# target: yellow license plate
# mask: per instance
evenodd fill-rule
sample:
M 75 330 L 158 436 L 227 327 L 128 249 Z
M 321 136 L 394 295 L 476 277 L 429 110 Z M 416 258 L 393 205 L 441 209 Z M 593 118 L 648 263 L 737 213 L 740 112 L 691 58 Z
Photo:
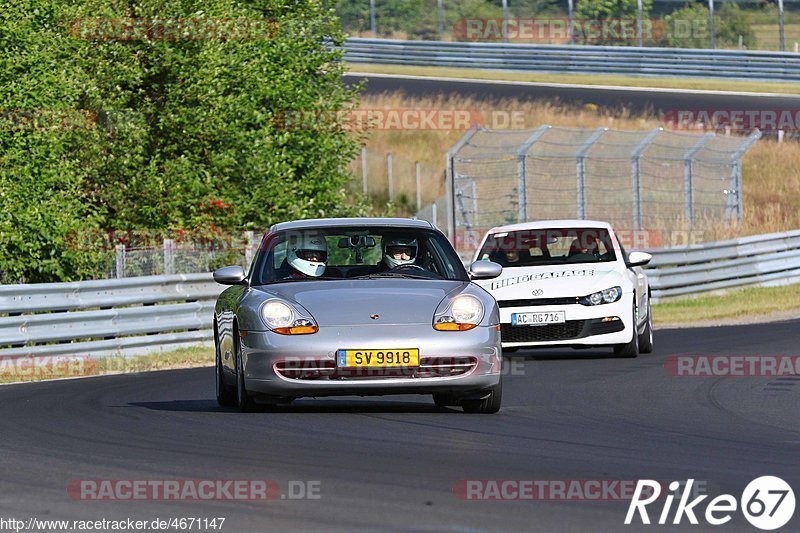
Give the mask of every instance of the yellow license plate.
M 370 349 L 366 350 L 337 350 L 337 367 L 366 368 L 407 367 L 414 367 L 419 366 L 419 349 L 395 349 L 377 350 Z

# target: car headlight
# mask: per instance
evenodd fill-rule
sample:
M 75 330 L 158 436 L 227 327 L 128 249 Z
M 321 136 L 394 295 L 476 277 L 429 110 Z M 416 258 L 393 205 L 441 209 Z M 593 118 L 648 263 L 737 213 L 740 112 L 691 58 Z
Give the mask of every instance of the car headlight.
M 286 303 L 277 300 L 267 301 L 262 308 L 262 316 L 268 327 L 274 332 L 287 335 L 300 334 L 309 334 L 317 332 L 318 328 L 314 321 L 307 318 L 297 317 L 294 309 Z
M 590 306 L 616 302 L 622 297 L 622 289 L 618 286 L 610 288 L 590 294 L 579 299 L 578 302 L 583 305 Z
M 442 331 L 462 331 L 471 329 L 477 326 L 483 317 L 484 311 L 484 307 L 481 301 L 476 297 L 469 295 L 461 295 L 452 300 L 448 308 L 443 314 L 437 314 L 434 318 L 434 329 Z

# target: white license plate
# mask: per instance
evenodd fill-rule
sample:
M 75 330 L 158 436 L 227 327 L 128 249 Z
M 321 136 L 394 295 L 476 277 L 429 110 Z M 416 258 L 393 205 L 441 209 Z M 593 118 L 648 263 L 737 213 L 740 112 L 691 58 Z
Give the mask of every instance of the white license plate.
M 564 311 L 558 311 L 554 312 L 539 312 L 513 313 L 511 316 L 511 326 L 538 326 L 550 324 L 564 323 L 566 322 L 565 313 Z

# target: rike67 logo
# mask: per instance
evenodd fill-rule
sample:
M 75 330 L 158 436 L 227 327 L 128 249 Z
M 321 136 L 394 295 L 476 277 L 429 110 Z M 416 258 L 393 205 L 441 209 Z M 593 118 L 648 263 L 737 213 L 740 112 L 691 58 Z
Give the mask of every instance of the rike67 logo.
M 794 514 L 795 506 L 795 495 L 790 485 L 780 478 L 772 476 L 762 476 L 751 481 L 744 490 L 739 501 L 732 495 L 728 494 L 719 495 L 707 502 L 704 514 L 700 513 L 701 504 L 709 495 L 701 495 L 689 500 L 694 479 L 688 479 L 683 490 L 682 483 L 675 481 L 671 482 L 668 487 L 671 494 L 666 495 L 656 523 L 662 525 L 667 524 L 672 514 L 672 524 L 679 525 L 685 516 L 689 523 L 695 525 L 699 524 L 697 515 L 702 516 L 708 524 L 716 526 L 730 522 L 739 507 L 746 520 L 753 526 L 762 530 L 775 530 L 787 524 Z M 638 480 L 624 523 L 628 525 L 632 524 L 637 513 L 642 524 L 652 524 L 647 507 L 660 499 L 662 491 L 661 483 L 653 480 Z M 676 495 L 680 498 L 673 514 L 672 507 Z

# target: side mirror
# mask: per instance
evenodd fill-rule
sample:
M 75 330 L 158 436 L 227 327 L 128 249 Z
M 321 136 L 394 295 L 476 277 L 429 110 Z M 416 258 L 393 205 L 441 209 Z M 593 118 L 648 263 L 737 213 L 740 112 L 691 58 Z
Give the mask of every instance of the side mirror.
M 490 261 L 474 261 L 469 268 L 469 272 L 471 279 L 490 279 L 498 277 L 502 273 L 503 268 L 500 264 Z
M 241 283 L 246 278 L 246 274 L 241 266 L 225 266 L 213 272 L 213 277 L 216 282 L 222 285 L 236 285 Z
M 643 266 L 648 264 L 652 259 L 652 255 L 648 253 L 644 252 L 631 252 L 628 258 L 627 265 L 628 267 Z

